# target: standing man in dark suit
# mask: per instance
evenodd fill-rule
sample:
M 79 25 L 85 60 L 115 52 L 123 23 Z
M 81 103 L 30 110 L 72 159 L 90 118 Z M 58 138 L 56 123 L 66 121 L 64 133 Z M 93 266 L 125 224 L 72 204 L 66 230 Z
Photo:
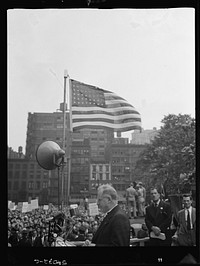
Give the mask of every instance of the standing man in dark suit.
M 196 210 L 192 205 L 192 199 L 191 195 L 185 195 L 187 194 L 183 195 L 183 201 L 184 209 L 180 210 L 177 215 L 177 221 L 178 223 L 177 230 L 172 238 L 177 246 L 195 246 L 196 244 Z
M 130 246 L 130 223 L 128 218 L 126 214 L 120 207 L 117 200 L 118 196 L 116 191 L 111 185 L 105 184 L 107 185 L 101 185 L 98 189 L 97 199 L 97 203 L 99 208 L 105 215 L 105 216 L 99 227 L 96 232 L 92 240 L 93 245 L 98 246 Z
M 171 235 L 170 226 L 172 218 L 171 206 L 160 198 L 161 193 L 159 192 L 158 188 L 151 188 L 150 192 L 152 200 L 152 202 L 146 209 L 145 222 L 149 232 L 150 238 L 148 245 L 153 246 L 170 246 L 171 244 Z

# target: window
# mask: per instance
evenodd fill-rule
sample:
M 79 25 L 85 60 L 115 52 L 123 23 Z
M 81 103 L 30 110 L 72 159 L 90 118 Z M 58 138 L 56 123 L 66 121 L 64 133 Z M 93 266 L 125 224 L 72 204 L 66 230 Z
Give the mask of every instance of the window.
M 103 170 L 103 169 L 102 165 L 99 165 L 99 171 L 102 172 Z
M 106 172 L 109 172 L 109 165 L 106 165 Z
M 36 183 L 36 189 L 40 189 L 40 182 L 38 180 Z
M 16 164 L 15 167 L 15 169 L 20 169 L 20 164 Z
M 61 124 L 57 124 L 57 128 L 63 128 L 63 125 Z
M 21 189 L 26 189 L 26 183 L 27 182 L 23 181 L 21 183 Z
M 92 165 L 92 171 L 95 172 L 96 172 L 96 165 Z
M 44 171 L 43 175 L 44 179 L 47 179 L 48 177 L 48 172 L 46 171 Z
M 10 163 L 8 166 L 9 169 L 13 169 L 13 164 Z
M 17 171 L 15 173 L 15 178 L 19 179 L 18 178 L 20 177 L 20 173 L 21 172 Z
M 31 180 L 28 184 L 28 189 L 31 190 L 34 188 L 34 182 L 32 181 Z
M 10 171 L 8 173 L 8 178 L 11 179 L 13 178 L 13 173 L 14 172 Z
M 106 180 L 109 180 L 109 173 L 106 173 Z
M 24 180 L 27 176 L 27 175 L 26 171 L 23 171 L 22 173 L 22 177 Z
M 96 178 L 96 173 L 93 173 L 92 176 L 92 180 L 95 180 Z
M 44 181 L 42 187 L 43 189 L 48 188 L 48 182 Z
M 19 186 L 19 182 L 17 181 L 14 182 L 13 190 L 18 190 Z
M 8 190 L 11 190 L 12 189 L 12 185 L 11 181 L 8 181 Z
M 101 172 L 99 175 L 99 180 L 102 180 L 103 176 L 103 174 Z

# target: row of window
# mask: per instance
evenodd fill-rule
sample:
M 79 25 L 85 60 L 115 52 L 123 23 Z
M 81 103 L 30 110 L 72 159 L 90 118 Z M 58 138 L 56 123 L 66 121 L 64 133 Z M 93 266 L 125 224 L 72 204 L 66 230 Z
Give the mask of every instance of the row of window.
M 20 168 L 24 169 L 27 169 L 28 168 L 28 164 L 23 164 L 19 163 L 13 164 L 14 163 L 9 163 L 8 168 L 11 169 L 15 168 L 16 169 L 22 169 Z M 30 164 L 29 165 L 29 169 L 35 169 L 36 166 L 36 169 L 41 170 L 42 170 L 40 166 L 36 164 L 32 164 L 34 163 Z
M 31 190 L 36 189 L 36 190 L 48 188 L 48 181 L 42 181 L 44 182 L 36 181 L 37 182 L 29 181 L 28 183 L 28 187 L 27 186 L 27 182 L 23 181 L 22 183 L 21 181 L 21 186 L 18 181 L 13 182 L 9 181 L 8 182 L 8 190 L 20 190 L 18 189 L 26 190 L 28 188 L 28 190 Z
M 34 175 L 34 172 L 31 172 L 31 171 L 27 173 L 27 171 L 21 171 L 23 172 L 17 171 L 8 171 L 8 178 L 11 179 L 18 179 L 20 178 L 25 179 L 29 178 L 33 179 L 34 177 L 35 175 L 36 177 L 38 179 L 44 178 L 45 179 L 49 177 L 49 176 L 48 172 L 43 172 L 43 174 L 39 173 L 36 173 L 38 174 Z
M 92 171 L 95 172 L 97 171 L 97 165 L 92 165 Z M 99 171 L 102 172 L 103 172 L 103 165 L 99 165 Z M 109 165 L 105 165 L 106 168 L 106 172 L 109 172 Z
M 111 174 L 107 173 L 103 175 L 102 173 L 95 174 L 97 173 L 92 173 L 92 177 L 91 180 L 109 180 L 110 179 L 110 175 Z
M 89 150 L 85 149 L 87 150 L 77 149 L 73 149 L 72 152 L 72 154 L 84 154 L 82 155 L 87 154 L 88 155 L 89 154 Z
M 89 158 L 72 158 L 71 160 L 72 164 L 88 164 L 89 162 Z

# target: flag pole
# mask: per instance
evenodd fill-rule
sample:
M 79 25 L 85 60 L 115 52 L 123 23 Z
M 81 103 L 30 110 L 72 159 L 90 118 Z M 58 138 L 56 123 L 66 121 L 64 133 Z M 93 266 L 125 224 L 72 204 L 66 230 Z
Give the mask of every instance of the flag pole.
M 68 151 L 68 156 L 67 160 L 68 164 L 68 170 L 67 187 L 67 195 L 66 202 L 67 206 L 69 206 L 70 196 L 70 192 L 71 174 L 71 155 L 72 137 L 72 96 L 71 85 L 71 81 L 69 77 L 68 90 L 68 105 L 67 103 L 69 114 L 69 130 L 67 131 L 68 135 L 67 139 Z
M 66 136 L 66 83 L 68 75 L 67 70 L 64 70 L 64 92 L 63 109 L 63 134 L 62 143 L 62 147 L 64 151 L 66 150 L 66 146 L 65 142 Z M 63 211 L 64 201 L 64 183 L 65 167 L 65 161 L 64 159 L 62 165 L 61 182 L 61 211 Z

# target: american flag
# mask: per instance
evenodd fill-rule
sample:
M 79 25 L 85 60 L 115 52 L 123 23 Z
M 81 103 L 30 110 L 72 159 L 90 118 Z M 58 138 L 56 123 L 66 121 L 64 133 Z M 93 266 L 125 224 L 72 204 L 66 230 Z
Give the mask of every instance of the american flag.
M 141 115 L 134 107 L 121 97 L 114 93 L 110 91 L 104 90 L 91 85 L 85 84 L 71 79 L 72 99 L 72 125 L 73 129 L 78 130 L 84 128 L 111 128 L 115 130 L 120 132 L 127 131 L 137 129 L 141 129 Z

